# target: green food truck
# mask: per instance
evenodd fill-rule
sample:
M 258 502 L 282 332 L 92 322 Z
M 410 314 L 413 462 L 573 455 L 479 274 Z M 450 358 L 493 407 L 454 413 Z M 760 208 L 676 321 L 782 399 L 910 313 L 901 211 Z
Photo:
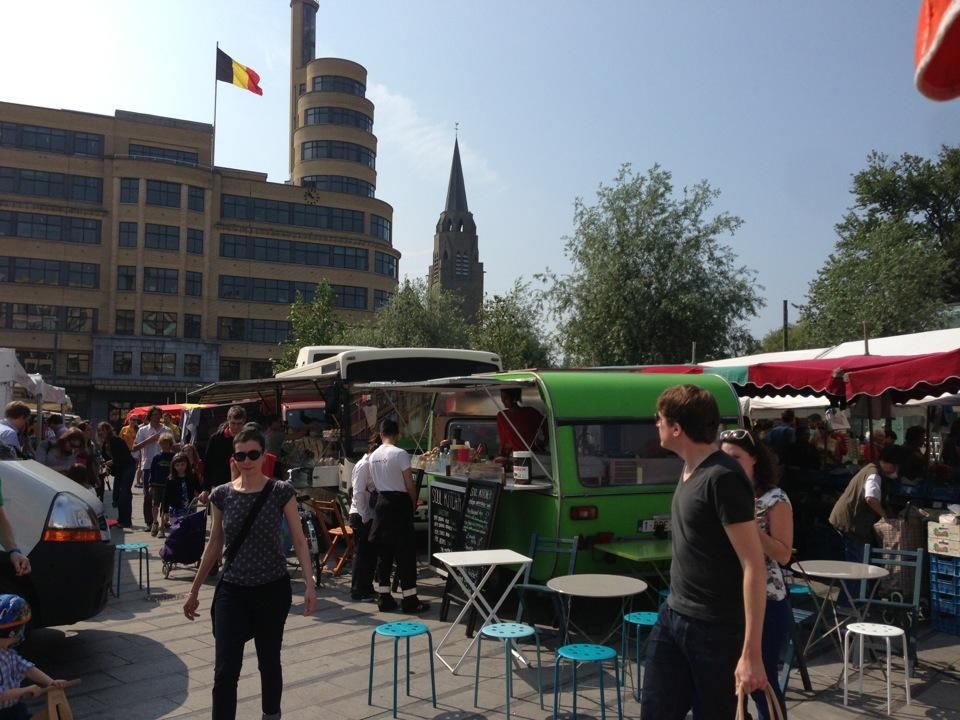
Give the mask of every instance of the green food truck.
M 443 379 L 414 383 L 371 384 L 367 387 L 393 393 L 419 392 L 433 395 L 431 438 L 433 448 L 414 459 L 414 467 L 422 469 L 430 492 L 430 556 L 452 540 L 448 509 L 462 507 L 455 495 L 465 495 L 470 481 L 499 481 L 502 486 L 488 537 L 489 547 L 528 552 L 532 534 L 578 539 L 577 572 L 633 572 L 630 552 L 615 554 L 618 550 L 640 547 L 641 553 L 659 545 L 649 559 L 669 559 L 668 527 L 672 496 L 683 465 L 678 457 L 660 447 L 654 409 L 660 392 L 673 385 L 691 383 L 709 390 L 716 398 L 724 425 L 739 425 L 739 403 L 733 389 L 723 378 L 713 375 L 648 374 L 625 369 L 528 371 Z M 514 469 L 504 472 L 498 416 L 504 408 L 500 394 L 519 396 L 527 418 L 541 416 L 538 438 L 525 452 L 513 453 Z M 566 564 L 555 556 L 536 557 L 531 576 L 542 579 L 566 573 Z M 447 441 L 455 445 L 449 452 L 437 449 Z

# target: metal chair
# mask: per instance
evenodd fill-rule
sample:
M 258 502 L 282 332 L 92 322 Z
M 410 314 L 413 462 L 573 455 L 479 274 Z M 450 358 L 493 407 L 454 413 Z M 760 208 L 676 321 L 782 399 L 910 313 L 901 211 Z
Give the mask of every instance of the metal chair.
M 328 547 L 320 562 L 321 570 L 326 568 L 327 562 L 338 546 L 342 548 L 340 556 L 332 572 L 334 576 L 339 576 L 346 564 L 352 559 L 355 549 L 353 529 L 345 523 L 343 514 L 339 503 L 335 500 L 319 500 L 313 499 L 312 505 L 317 515 L 321 528 L 328 540 Z M 327 523 L 328 517 L 332 517 L 333 523 Z
M 531 569 L 537 562 L 537 558 L 546 555 L 554 555 L 554 570 L 564 556 L 568 557 L 565 572 L 551 573 L 551 577 L 558 574 L 574 574 L 578 542 L 578 538 L 561 538 L 532 534 L 528 556 L 534 559 L 534 563 L 527 566 L 522 579 L 515 587 L 518 597 L 517 622 L 523 622 L 527 607 L 527 593 L 547 595 L 551 598 L 554 610 L 554 619 L 560 623 L 561 644 L 567 640 L 563 629 L 566 625 L 563 606 L 558 594 L 543 584 L 531 581 Z
M 560 691 L 560 668 L 562 659 L 570 660 L 572 665 L 573 697 L 572 717 L 577 718 L 577 690 L 578 664 L 587 663 L 597 663 L 599 680 L 601 720 L 606 720 L 605 707 L 603 663 L 611 660 L 614 665 L 617 700 L 618 720 L 622 720 L 622 708 L 620 688 L 620 671 L 617 651 L 604 645 L 588 644 L 569 644 L 558 648 L 555 668 L 554 685 L 554 700 L 553 717 L 558 718 Z
M 923 573 L 924 549 L 908 550 L 881 548 L 868 545 L 864 549 L 864 563 L 883 567 L 891 571 L 887 581 L 881 581 L 881 588 L 894 586 L 888 597 L 870 599 L 870 589 L 867 580 L 861 581 L 859 595 L 853 601 L 862 604 L 868 604 L 871 611 L 877 610 L 881 613 L 884 623 L 900 628 L 904 631 L 908 660 L 908 676 L 912 677 L 916 671 L 917 653 L 915 628 L 919 621 L 919 606 Z M 910 594 L 909 599 L 904 597 L 904 589 Z
M 481 654 L 481 645 L 484 638 L 504 641 L 506 676 L 506 715 L 509 720 L 510 716 L 510 701 L 513 694 L 512 651 L 514 642 L 527 638 L 533 637 L 536 644 L 538 690 L 541 710 L 544 709 L 543 700 L 541 651 L 538 633 L 533 626 L 522 623 L 497 623 L 482 627 L 477 640 L 477 659 L 475 673 L 474 707 L 478 707 L 479 670 Z
M 434 666 L 434 653 L 431 633 L 426 625 L 416 622 L 403 621 L 383 624 L 377 627 L 371 635 L 369 672 L 368 681 L 368 705 L 372 705 L 373 677 L 373 671 L 375 662 L 375 640 L 378 635 L 394 639 L 393 671 L 393 718 L 397 717 L 398 661 L 399 657 L 398 647 L 400 638 L 404 638 L 406 642 L 406 694 L 410 697 L 410 638 L 426 634 L 428 640 L 428 644 L 433 708 L 437 708 Z

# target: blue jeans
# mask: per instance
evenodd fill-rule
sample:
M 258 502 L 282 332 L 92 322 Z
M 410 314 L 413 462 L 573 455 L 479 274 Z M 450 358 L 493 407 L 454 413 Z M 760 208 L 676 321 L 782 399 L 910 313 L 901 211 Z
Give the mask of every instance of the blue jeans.
M 786 641 L 790 626 L 790 615 L 792 611 L 788 599 L 776 600 L 768 598 L 765 611 L 762 639 L 762 657 L 768 681 L 778 700 L 785 719 L 786 709 L 781 689 L 779 683 L 779 660 L 781 651 Z M 761 720 L 771 720 L 764 691 L 758 691 L 751 694 L 757 709 L 758 715 Z
M 698 717 L 704 720 L 730 720 L 736 714 L 735 669 L 742 650 L 744 631 L 743 626 L 708 622 L 679 614 L 664 603 L 659 612 L 659 618 L 649 637 L 645 661 L 645 673 L 640 715 L 646 720 L 683 720 L 697 697 L 698 705 Z

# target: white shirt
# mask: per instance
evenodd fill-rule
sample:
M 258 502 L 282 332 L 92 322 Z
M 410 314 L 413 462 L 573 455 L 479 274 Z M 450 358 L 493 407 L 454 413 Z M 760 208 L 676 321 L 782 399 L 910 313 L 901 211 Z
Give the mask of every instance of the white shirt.
M 0 441 L 18 451 L 22 450 L 19 437 L 19 430 L 15 427 L 5 418 L 0 421 Z
M 153 458 L 161 452 L 158 441 L 146 445 L 140 449 L 140 467 L 144 470 L 150 470 Z M 134 443 L 135 446 L 155 435 L 169 432 L 169 430 L 161 424 L 155 430 L 151 425 L 147 424 L 140 427 L 137 432 Z
M 375 489 L 380 492 L 407 492 L 402 472 L 411 468 L 410 456 L 408 452 L 393 445 L 385 443 L 375 450 L 369 457 L 370 472 L 372 476 Z
M 878 500 L 882 500 L 881 489 L 881 480 L 880 475 L 875 473 L 870 475 L 865 481 L 864 490 L 864 494 L 866 498 L 874 498 Z
M 375 489 L 370 469 L 368 453 L 364 455 L 354 467 L 352 473 L 352 498 L 348 514 L 359 514 L 363 523 L 369 522 L 374 516 L 374 512 L 370 504 L 370 492 Z

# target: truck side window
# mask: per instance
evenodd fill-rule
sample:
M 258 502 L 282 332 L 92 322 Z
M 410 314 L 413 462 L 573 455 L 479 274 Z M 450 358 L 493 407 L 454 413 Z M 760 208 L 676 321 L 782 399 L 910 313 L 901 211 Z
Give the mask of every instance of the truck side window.
M 678 482 L 682 468 L 682 461 L 674 454 L 660 447 L 657 431 L 653 422 L 624 422 L 615 420 L 610 422 L 574 425 L 573 430 L 577 457 L 579 481 L 583 487 L 597 487 L 639 485 L 672 485 Z

